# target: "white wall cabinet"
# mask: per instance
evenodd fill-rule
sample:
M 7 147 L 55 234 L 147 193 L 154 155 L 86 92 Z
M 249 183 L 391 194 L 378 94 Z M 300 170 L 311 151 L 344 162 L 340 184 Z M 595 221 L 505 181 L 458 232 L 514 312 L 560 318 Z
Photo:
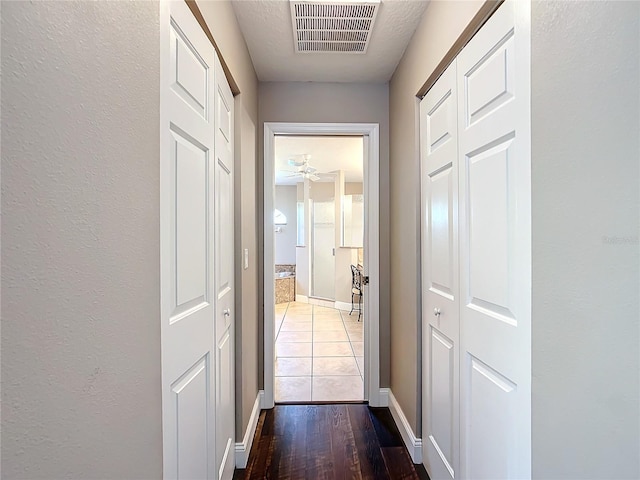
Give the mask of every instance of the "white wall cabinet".
M 342 233 L 341 246 L 356 248 L 362 248 L 364 236 L 364 197 L 361 193 L 354 195 L 346 195 L 342 196 Z
M 526 2 L 506 1 L 462 51 L 420 103 L 421 134 L 423 301 L 423 458 L 431 479 L 484 479 L 529 478 L 531 474 L 531 248 L 530 61 L 530 5 Z

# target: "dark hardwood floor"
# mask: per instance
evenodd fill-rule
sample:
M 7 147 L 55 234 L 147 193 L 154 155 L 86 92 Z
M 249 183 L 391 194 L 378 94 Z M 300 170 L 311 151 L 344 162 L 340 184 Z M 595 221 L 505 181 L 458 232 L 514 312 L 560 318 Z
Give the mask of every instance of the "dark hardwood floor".
M 391 415 L 387 408 L 371 408 L 363 404 L 337 404 L 317 405 L 277 405 L 274 409 L 261 412 L 246 470 L 236 470 L 234 479 L 293 479 L 429 479 L 423 466 L 413 464 Z

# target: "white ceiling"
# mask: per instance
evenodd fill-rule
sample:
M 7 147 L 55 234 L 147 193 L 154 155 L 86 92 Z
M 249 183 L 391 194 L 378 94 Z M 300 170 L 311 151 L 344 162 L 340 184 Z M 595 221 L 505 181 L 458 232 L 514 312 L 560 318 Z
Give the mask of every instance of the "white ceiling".
M 304 154 L 311 154 L 309 165 L 316 168 L 317 172 L 324 173 L 340 170 L 345 171 L 345 179 L 349 182 L 362 182 L 363 176 L 363 137 L 331 136 L 276 136 L 275 141 L 275 168 L 277 185 L 293 185 L 302 181 L 300 176 L 286 177 L 291 171 L 295 171 L 297 167 L 288 165 L 289 158 Z
M 289 0 L 233 0 L 232 4 L 245 39 L 258 77 L 260 81 L 299 81 L 385 83 L 389 80 L 403 54 L 405 49 L 427 6 L 429 0 L 382 0 L 373 30 L 367 54 L 311 53 L 295 53 L 294 47 L 290 7 Z

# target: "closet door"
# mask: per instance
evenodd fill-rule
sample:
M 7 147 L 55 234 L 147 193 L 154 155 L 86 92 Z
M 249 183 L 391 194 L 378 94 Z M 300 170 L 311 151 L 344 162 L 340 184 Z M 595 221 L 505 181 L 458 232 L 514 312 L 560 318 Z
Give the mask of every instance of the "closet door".
M 215 312 L 214 267 L 214 164 L 215 122 L 214 117 L 215 51 L 185 2 L 161 2 L 161 84 L 160 211 L 161 336 L 162 340 L 163 472 L 164 479 L 216 479 L 213 446 L 215 438 L 215 407 L 212 395 L 215 378 L 214 316 Z
M 215 275 L 216 309 L 215 318 L 216 368 L 215 400 L 216 414 L 216 466 L 218 479 L 232 479 L 235 462 L 235 382 L 234 359 L 234 325 L 235 321 L 234 302 L 234 232 L 233 125 L 233 97 L 220 62 L 216 57 L 215 74 L 215 198 Z
M 461 394 L 461 464 L 463 477 L 476 480 L 485 479 L 529 478 L 531 474 L 531 412 L 531 300 L 530 121 L 530 63 L 529 2 L 506 1 L 458 56 L 460 205 Z
M 456 65 L 454 61 L 420 103 L 422 200 L 422 266 L 423 278 L 422 287 L 423 309 L 422 314 L 423 348 L 423 460 L 432 480 L 459 478 L 459 351 L 458 258 L 458 161 Z

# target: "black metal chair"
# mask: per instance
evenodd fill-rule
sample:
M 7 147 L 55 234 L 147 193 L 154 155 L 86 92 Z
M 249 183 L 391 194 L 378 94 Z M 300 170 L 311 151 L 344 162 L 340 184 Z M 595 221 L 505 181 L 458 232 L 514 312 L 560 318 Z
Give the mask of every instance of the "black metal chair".
M 352 281 L 352 308 L 349 314 L 350 316 L 354 310 L 359 311 L 358 320 L 359 322 L 361 317 L 362 311 L 362 299 L 363 295 L 362 284 L 362 272 L 355 265 L 351 265 Z M 354 298 L 357 294 L 358 298 L 357 309 L 355 307 L 355 303 Z

